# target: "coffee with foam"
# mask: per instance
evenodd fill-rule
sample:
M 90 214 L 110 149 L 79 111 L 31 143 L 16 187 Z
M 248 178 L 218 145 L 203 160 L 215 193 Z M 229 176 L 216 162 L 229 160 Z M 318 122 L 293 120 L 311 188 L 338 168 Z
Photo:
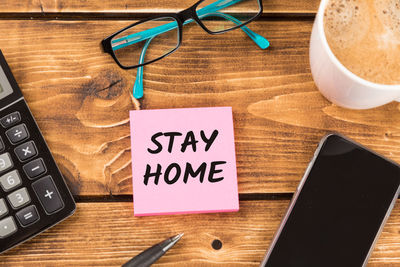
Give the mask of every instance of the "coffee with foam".
M 324 30 L 329 45 L 333 53 L 346 68 L 358 76 L 369 81 L 381 84 L 400 84 L 400 0 L 330 0 L 327 5 L 324 15 Z

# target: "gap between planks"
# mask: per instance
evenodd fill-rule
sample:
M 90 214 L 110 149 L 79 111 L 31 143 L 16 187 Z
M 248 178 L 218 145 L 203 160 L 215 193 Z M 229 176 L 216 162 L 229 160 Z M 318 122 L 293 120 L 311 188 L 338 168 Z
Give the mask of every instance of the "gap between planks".
M 62 12 L 64 13 L 54 12 L 45 13 L 37 12 L 26 12 L 16 13 L 0 12 L 0 20 L 68 20 L 126 20 L 130 21 L 135 20 L 146 18 L 156 15 L 166 15 L 171 13 L 112 13 L 82 12 Z M 264 13 L 257 20 L 265 21 L 270 20 L 280 20 L 285 21 L 289 20 L 293 21 L 302 20 L 314 20 L 316 13 L 287 12 L 272 12 L 270 13 Z
M 112 195 L 96 196 L 74 195 L 74 198 L 77 203 L 96 203 L 119 202 L 133 202 L 133 196 L 128 194 L 126 195 Z M 239 195 L 239 201 L 249 201 L 270 200 L 289 200 L 293 197 L 293 193 L 244 193 Z

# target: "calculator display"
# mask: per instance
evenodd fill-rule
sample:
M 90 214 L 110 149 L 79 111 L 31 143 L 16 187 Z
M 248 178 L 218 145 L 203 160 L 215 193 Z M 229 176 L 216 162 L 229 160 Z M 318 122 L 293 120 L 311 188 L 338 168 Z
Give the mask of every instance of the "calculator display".
M 7 96 L 11 94 L 13 91 L 13 90 L 2 68 L 0 66 L 0 99 L 2 99 Z

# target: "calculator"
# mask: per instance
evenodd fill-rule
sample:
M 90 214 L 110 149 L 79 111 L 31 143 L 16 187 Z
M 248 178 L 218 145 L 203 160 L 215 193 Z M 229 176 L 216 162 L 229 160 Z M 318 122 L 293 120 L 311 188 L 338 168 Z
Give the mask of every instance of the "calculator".
M 75 202 L 62 176 L 20 90 L 0 50 L 0 253 L 5 251 L 37 235 L 73 214 L 76 208 Z

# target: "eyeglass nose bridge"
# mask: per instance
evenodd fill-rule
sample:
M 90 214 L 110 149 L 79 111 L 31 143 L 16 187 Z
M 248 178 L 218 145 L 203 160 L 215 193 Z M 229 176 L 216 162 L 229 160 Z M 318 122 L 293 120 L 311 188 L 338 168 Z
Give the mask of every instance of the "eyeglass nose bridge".
M 198 19 L 196 15 L 196 11 L 194 7 L 190 7 L 178 13 L 177 12 L 177 16 L 182 23 L 190 19 L 194 19 L 196 22 Z

